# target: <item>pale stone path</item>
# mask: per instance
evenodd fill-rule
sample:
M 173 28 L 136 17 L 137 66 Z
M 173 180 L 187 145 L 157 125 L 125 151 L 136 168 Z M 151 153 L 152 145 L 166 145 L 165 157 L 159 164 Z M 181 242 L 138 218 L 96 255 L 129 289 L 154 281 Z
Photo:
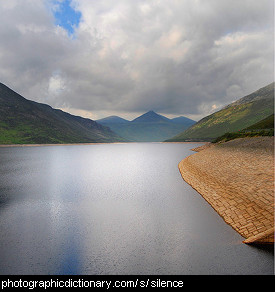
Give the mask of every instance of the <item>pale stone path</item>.
M 199 152 L 188 157 L 179 163 L 179 169 L 184 180 L 188 183 L 202 195 L 220 215 L 221 217 L 246 239 L 244 243 L 274 243 L 274 158 L 273 137 L 256 137 L 252 138 L 237 139 L 218 145 L 213 145 L 209 144 L 194 150 Z

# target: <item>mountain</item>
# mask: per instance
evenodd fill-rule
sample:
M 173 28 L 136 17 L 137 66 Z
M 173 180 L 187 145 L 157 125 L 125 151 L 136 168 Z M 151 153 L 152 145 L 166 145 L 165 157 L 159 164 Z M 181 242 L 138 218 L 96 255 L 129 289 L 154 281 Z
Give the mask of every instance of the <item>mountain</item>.
M 54 109 L 48 105 L 28 100 L 0 82 L 0 144 L 13 144 L 68 143 L 108 142 L 126 141 L 113 132 L 107 127 L 101 125 L 92 120 L 72 115 L 61 110 Z
M 178 124 L 183 124 L 189 127 L 190 126 L 194 124 L 194 121 L 190 119 L 183 116 L 179 116 L 181 117 L 178 117 L 171 119 L 172 122 Z
M 210 141 L 228 132 L 235 132 L 246 128 L 266 118 L 274 113 L 274 82 L 238 100 L 226 106 L 222 109 L 202 119 L 182 133 L 165 141 L 167 142 L 184 141 Z
M 112 123 L 116 124 L 125 123 L 129 123 L 129 121 L 120 117 L 116 116 L 111 116 L 97 120 L 98 123 L 103 124 L 107 124 Z
M 133 120 L 132 122 L 135 123 L 158 123 L 169 122 L 170 120 L 164 116 L 158 114 L 151 110 Z
M 245 130 L 255 130 L 270 129 L 274 129 L 274 114 L 271 115 L 264 119 L 244 129 Z
M 274 136 L 274 113 L 266 118 L 240 131 L 236 132 L 227 132 L 221 136 L 220 136 L 216 138 L 211 142 L 215 143 L 223 141 L 224 142 L 238 138 L 250 137 L 261 136 Z
M 140 116 L 131 121 L 128 121 L 119 117 L 112 116 L 97 121 L 97 122 L 107 126 L 113 131 L 122 137 L 126 138 L 127 140 L 139 142 L 157 142 L 162 141 L 175 135 L 181 132 L 186 129 L 190 126 L 196 122 L 192 120 L 184 117 L 179 117 L 179 120 L 173 121 L 176 119 L 170 119 L 151 110 Z

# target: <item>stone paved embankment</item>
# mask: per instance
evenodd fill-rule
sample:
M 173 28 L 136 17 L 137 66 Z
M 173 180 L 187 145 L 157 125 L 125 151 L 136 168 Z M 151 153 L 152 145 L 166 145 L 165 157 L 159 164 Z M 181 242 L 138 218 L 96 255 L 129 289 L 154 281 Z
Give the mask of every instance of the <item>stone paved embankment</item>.
M 179 163 L 179 169 L 184 180 L 200 193 L 204 198 L 218 213 L 223 219 L 245 238 L 244 243 L 274 243 L 274 142 L 273 137 L 256 137 L 252 138 L 236 139 L 228 142 L 215 145 L 209 144 L 194 150 L 199 152 L 188 157 Z

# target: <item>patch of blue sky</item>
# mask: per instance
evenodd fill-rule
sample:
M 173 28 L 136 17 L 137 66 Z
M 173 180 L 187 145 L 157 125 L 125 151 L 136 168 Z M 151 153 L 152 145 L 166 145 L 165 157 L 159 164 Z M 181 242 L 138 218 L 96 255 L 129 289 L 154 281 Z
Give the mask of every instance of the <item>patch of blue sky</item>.
M 65 0 L 61 1 L 59 0 L 55 0 L 53 4 L 54 4 L 54 9 L 52 10 L 55 18 L 55 25 L 57 25 L 62 27 L 67 31 L 70 36 L 74 35 L 75 28 L 77 28 L 79 24 L 81 18 L 81 14 L 79 11 L 75 10 L 73 6 L 71 4 L 71 0 Z

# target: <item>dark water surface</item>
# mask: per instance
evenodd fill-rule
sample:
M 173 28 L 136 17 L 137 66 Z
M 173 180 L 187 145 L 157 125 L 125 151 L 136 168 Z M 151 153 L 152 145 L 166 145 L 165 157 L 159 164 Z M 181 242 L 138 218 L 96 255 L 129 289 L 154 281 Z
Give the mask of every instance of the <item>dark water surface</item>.
M 222 220 L 206 201 L 181 178 L 177 165 L 185 157 L 193 153 L 189 149 L 199 145 L 195 143 L 189 144 L 133 143 L 129 144 L 110 144 L 66 146 L 20 147 L 0 148 L 0 274 L 197 274 L 273 274 L 274 252 L 271 250 L 249 246 L 242 243 L 243 238 Z

